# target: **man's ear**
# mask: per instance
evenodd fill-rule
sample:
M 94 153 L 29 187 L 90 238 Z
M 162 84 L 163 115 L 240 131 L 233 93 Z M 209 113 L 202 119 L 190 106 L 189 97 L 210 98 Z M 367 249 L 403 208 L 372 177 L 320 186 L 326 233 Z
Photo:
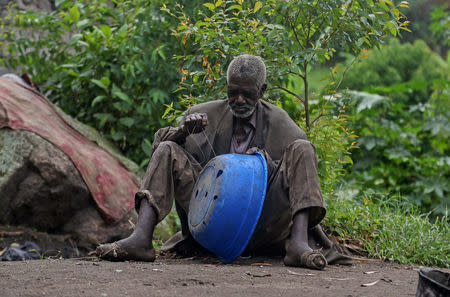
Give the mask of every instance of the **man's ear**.
M 264 94 L 264 92 L 265 92 L 267 88 L 267 84 L 263 84 L 261 87 L 260 92 L 260 98 L 262 98 Z

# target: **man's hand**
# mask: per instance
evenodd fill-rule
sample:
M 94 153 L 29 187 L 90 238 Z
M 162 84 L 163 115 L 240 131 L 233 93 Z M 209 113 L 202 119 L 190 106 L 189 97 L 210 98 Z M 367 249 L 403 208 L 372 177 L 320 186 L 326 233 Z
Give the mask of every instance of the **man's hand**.
M 270 155 L 263 149 L 261 149 L 257 147 L 252 147 L 248 149 L 245 154 L 251 155 L 256 153 L 257 152 L 261 153 L 264 158 L 265 158 L 269 174 L 275 171 L 275 170 L 279 163 L 279 161 L 273 161 Z
M 246 151 L 245 154 L 251 155 L 256 153 L 257 152 L 261 153 L 264 157 L 265 153 L 262 149 L 261 149 L 257 147 L 252 147 Z
M 180 127 L 182 131 L 186 134 L 194 134 L 202 132 L 204 130 L 208 123 L 208 118 L 206 113 L 192 113 L 194 114 L 187 115 L 183 123 Z

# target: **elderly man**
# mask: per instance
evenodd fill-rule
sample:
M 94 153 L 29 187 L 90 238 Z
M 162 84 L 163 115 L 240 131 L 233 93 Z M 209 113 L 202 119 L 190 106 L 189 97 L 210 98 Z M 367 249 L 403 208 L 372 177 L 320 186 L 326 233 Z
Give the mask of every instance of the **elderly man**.
M 247 252 L 264 251 L 276 246 L 285 246 L 284 265 L 322 269 L 329 263 L 351 264 L 351 259 L 340 254 L 318 225 L 325 215 L 325 211 L 317 173 L 317 159 L 313 145 L 306 140 L 306 135 L 289 117 L 285 111 L 261 99 L 266 89 L 266 68 L 261 58 L 247 54 L 236 57 L 230 64 L 227 71 L 228 99 L 213 101 L 193 106 L 186 113 L 180 126 L 162 128 L 156 133 L 151 159 L 140 190 L 135 196 L 135 205 L 139 215 L 135 231 L 129 237 L 114 243 L 101 245 L 97 248 L 97 254 L 103 258 L 113 260 L 131 260 L 153 261 L 155 257 L 152 241 L 154 227 L 170 212 L 174 200 L 183 230 L 167 241 L 163 249 L 175 251 L 188 242 L 193 242 L 187 226 L 187 216 L 192 190 L 203 166 L 211 159 L 217 155 L 229 153 L 249 154 L 259 151 L 265 156 L 269 170 L 268 188 L 261 216 L 254 233 L 247 247 Z

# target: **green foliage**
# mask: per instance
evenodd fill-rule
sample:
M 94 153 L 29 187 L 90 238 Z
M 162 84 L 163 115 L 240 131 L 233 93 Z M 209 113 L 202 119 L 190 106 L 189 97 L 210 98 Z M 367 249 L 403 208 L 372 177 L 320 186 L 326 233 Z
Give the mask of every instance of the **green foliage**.
M 172 10 L 165 8 L 169 15 L 178 18 L 179 23 L 174 33 L 184 44 L 184 54 L 176 56 L 182 73 L 181 84 L 177 91 L 185 105 L 222 98 L 226 84 L 226 68 L 233 57 L 243 53 L 260 55 L 266 63 L 269 86 L 266 99 L 286 109 L 306 132 L 312 142 L 316 144 L 320 161 L 319 173 L 325 190 L 330 190 L 341 170 L 342 165 L 351 162 L 348 153 L 355 136 L 346 126 L 345 110 L 348 97 L 340 93 L 335 95 L 337 87 L 342 79 L 337 79 L 330 84 L 322 87 L 317 94 L 309 90 L 309 73 L 312 66 L 324 63 L 330 59 L 338 47 L 358 54 L 365 47 L 378 46 L 386 35 L 395 35 L 408 24 L 397 6 L 392 1 L 315 1 L 311 0 L 295 1 L 218 1 L 206 3 L 195 19 L 185 13 L 181 4 Z M 301 88 L 295 89 L 290 82 L 297 77 L 303 83 Z M 173 111 L 173 106 L 168 106 L 168 112 Z M 407 2 L 402 2 L 401 6 L 407 6 Z
M 450 253 L 450 230 L 449 219 L 447 211 L 441 218 L 435 220 L 431 219 L 430 214 L 423 214 L 406 199 L 398 196 L 377 195 L 372 192 L 361 195 L 359 199 L 348 199 L 336 196 L 329 199 L 328 210 L 325 224 L 331 227 L 344 241 L 357 242 L 363 245 L 369 256 L 401 263 L 443 267 L 450 268 L 450 263 L 448 257 Z
M 156 226 L 153 238 L 156 242 L 157 246 L 163 245 L 160 243 L 164 242 L 169 239 L 172 235 L 181 230 L 181 223 L 179 218 L 175 210 L 173 209 L 167 216 L 167 217 Z
M 431 52 L 424 42 L 417 41 L 413 44 L 401 44 L 396 40 L 392 40 L 388 45 L 368 55 L 368 57 L 350 70 L 343 83 L 344 87 L 365 92 L 353 93 L 359 101 L 353 110 L 352 120 L 354 129 L 359 136 L 358 144 L 359 148 L 352 155 L 355 165 L 347 180 L 353 182 L 361 191 L 370 188 L 380 192 L 399 193 L 422 206 L 426 210 L 436 209 L 435 214 L 442 214 L 448 209 L 450 184 L 449 173 L 450 160 L 449 156 L 450 148 L 448 140 L 450 135 L 449 82 L 449 66 L 437 55 Z
M 416 0 L 414 1 L 410 1 L 410 8 L 405 13 L 408 19 L 412 20 L 410 27 L 412 33 L 407 33 L 400 37 L 401 42 L 413 42 L 418 39 L 424 40 L 431 49 L 444 57 L 449 49 L 449 39 L 450 27 L 449 6 L 448 1 L 436 0 Z M 397 0 L 398 2 L 402 0 Z
M 450 21 L 449 4 L 434 8 L 430 15 L 431 23 L 429 26 L 430 31 L 431 31 L 436 43 L 439 44 L 443 44 L 450 47 Z
M 169 102 L 170 93 L 176 86 L 179 76 L 176 68 L 168 58 L 179 44 L 170 34 L 171 23 L 167 15 L 163 16 L 159 8 L 163 1 L 140 0 L 136 1 L 116 0 L 113 5 L 108 0 L 78 1 L 61 0 L 58 10 L 48 14 L 42 14 L 29 11 L 20 11 L 12 17 L 14 26 L 4 30 L 0 48 L 0 62 L 3 66 L 28 72 L 39 85 L 45 94 L 65 111 L 79 120 L 96 128 L 108 138 L 116 143 L 126 155 L 139 163 L 149 155 L 153 133 L 166 122 L 161 118 L 165 104 Z

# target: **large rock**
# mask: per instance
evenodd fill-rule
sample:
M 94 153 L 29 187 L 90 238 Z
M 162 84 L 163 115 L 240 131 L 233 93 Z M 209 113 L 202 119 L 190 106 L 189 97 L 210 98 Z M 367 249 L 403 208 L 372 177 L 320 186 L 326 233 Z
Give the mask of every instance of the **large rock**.
M 62 234 L 61 233 L 69 234 L 78 247 L 87 250 L 92 248 L 98 243 L 113 240 L 130 234 L 132 230 L 132 224 L 128 220 L 135 221 L 136 215 L 134 211 L 115 224 L 106 224 L 98 212 L 88 189 L 75 166 L 65 153 L 41 137 L 31 132 L 5 128 L 0 130 L 0 224 L 27 226 L 39 231 Z
M 90 203 L 90 194 L 83 180 L 69 158 L 61 150 L 34 133 L 20 130 L 0 129 L 0 142 L 2 146 L 0 150 L 0 195 L 1 199 L 0 222 L 4 223 L 28 225 L 43 231 L 51 231 L 59 230 L 75 212 L 87 208 Z

